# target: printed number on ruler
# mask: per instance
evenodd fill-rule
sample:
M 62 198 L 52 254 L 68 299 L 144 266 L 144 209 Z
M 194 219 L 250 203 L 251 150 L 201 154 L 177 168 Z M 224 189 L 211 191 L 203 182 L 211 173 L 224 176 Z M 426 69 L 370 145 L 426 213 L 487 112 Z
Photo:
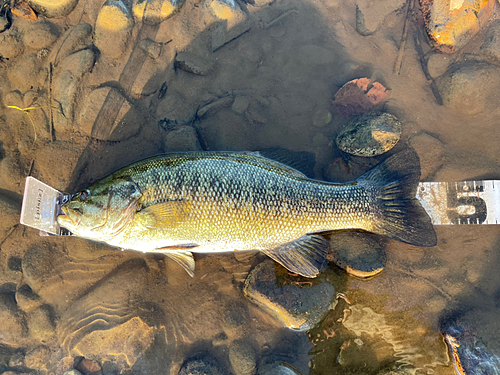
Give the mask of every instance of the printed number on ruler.
M 498 224 L 500 220 L 500 181 L 494 180 L 486 181 L 438 182 L 423 182 L 419 184 L 417 195 L 418 198 L 429 215 L 434 225 L 486 224 Z

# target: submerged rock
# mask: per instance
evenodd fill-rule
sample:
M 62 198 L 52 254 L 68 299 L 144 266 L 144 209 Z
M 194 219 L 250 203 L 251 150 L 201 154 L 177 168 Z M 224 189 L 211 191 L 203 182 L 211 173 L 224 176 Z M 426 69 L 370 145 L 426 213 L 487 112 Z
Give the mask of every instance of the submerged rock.
M 194 127 L 185 125 L 176 128 L 172 130 L 166 135 L 165 146 L 167 152 L 180 151 L 199 151 L 202 149 L 199 142 L 196 130 Z
M 338 266 L 344 269 L 350 274 L 357 277 L 364 278 L 373 276 L 381 272 L 385 266 L 386 262 L 386 256 L 384 248 L 384 240 L 380 236 L 368 233 L 345 232 L 332 235 L 330 241 L 330 247 L 329 260 L 333 261 Z
M 266 260 L 253 269 L 245 282 L 244 293 L 251 301 L 264 308 L 265 311 L 279 319 L 286 326 L 290 328 L 303 331 L 311 328 L 317 324 L 326 314 L 335 295 L 335 289 L 331 284 L 324 282 L 309 287 L 303 288 L 298 285 L 287 285 L 279 286 L 278 284 L 274 262 L 270 260 Z
M 89 49 L 84 49 L 68 56 L 62 60 L 59 70 L 54 76 L 53 89 L 54 106 L 61 109 L 62 114 L 54 110 L 54 120 L 55 130 L 63 132 L 66 130 L 65 126 L 71 123 L 74 117 L 74 112 L 77 101 L 76 99 L 77 93 L 81 86 L 81 82 L 83 75 L 91 69 L 94 64 L 94 52 Z
M 495 0 L 481 0 L 441 1 L 420 0 L 426 21 L 426 25 L 427 31 L 430 37 L 435 43 L 437 48 L 442 51 L 447 53 L 451 53 L 465 45 L 480 29 L 489 20 L 493 8 L 495 4 Z
M 496 20 L 489 25 L 489 29 L 484 37 L 484 41 L 480 49 L 481 52 L 488 57 L 496 61 L 496 62 L 500 62 L 500 20 Z
M 253 347 L 247 342 L 241 341 L 237 341 L 232 343 L 229 348 L 229 359 L 234 371 L 238 375 L 251 375 L 255 374 L 256 370 L 256 353 Z
M 56 25 L 50 22 L 35 22 L 29 27 L 25 30 L 24 37 L 24 45 L 33 49 L 38 50 L 49 47 L 51 45 L 57 40 L 59 36 L 59 32 Z
M 61 38 L 63 41 L 56 54 L 55 61 L 56 66 L 63 60 L 68 56 L 76 51 L 83 49 L 89 44 L 88 40 L 92 33 L 92 26 L 87 23 L 81 23 L 66 31 Z
M 222 375 L 227 372 L 222 371 L 220 365 L 213 358 L 203 355 L 205 356 L 197 356 L 189 359 L 184 362 L 178 374 L 179 375 Z
M 494 65 L 482 62 L 474 61 L 467 61 L 459 63 L 453 64 L 444 75 L 437 80 L 437 86 L 443 100 L 444 105 L 452 110 L 464 115 L 475 115 L 482 112 L 492 112 L 498 109 L 500 100 L 498 89 L 500 85 L 500 68 Z
M 138 0 L 133 9 L 133 13 L 137 20 L 141 21 L 147 24 L 154 25 L 158 24 L 166 20 L 174 15 L 182 6 L 184 2 L 183 0 Z
M 235 0 L 203 0 L 202 12 L 207 19 L 207 23 L 217 22 L 212 35 L 212 50 L 215 51 L 249 30 L 251 26 L 251 22 Z
M 125 52 L 130 41 L 131 31 L 134 26 L 134 20 L 127 5 L 119 0 L 107 0 L 103 5 L 100 11 L 95 25 L 94 38 L 94 42 L 97 48 L 101 51 L 103 55 L 116 59 L 120 58 Z
M 357 156 L 369 157 L 383 154 L 393 148 L 399 140 L 402 132 L 402 125 L 395 116 L 388 113 L 376 114 L 371 113 L 357 117 L 352 120 L 346 125 L 343 128 L 336 138 L 336 143 L 339 149 L 347 153 Z
M 20 345 L 23 339 L 27 338 L 28 332 L 25 319 L 22 313 L 19 309 L 13 296 L 9 294 L 3 293 L 0 296 L 0 343 L 9 345 L 18 346 Z
M 371 35 L 383 24 L 384 20 L 388 15 L 401 8 L 405 5 L 405 0 L 379 0 L 375 1 L 371 0 L 356 0 L 356 30 L 363 36 Z
M 40 13 L 49 18 L 63 17 L 71 13 L 78 3 L 78 0 L 60 0 L 56 1 L 52 0 L 27 0 L 28 4 L 35 10 Z

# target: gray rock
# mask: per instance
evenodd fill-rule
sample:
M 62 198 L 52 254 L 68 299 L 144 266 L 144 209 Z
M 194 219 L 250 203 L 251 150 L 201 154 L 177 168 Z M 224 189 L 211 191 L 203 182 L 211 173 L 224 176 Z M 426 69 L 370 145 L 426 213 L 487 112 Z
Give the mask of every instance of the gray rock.
M 88 40 L 92 33 L 92 26 L 87 23 L 82 23 L 75 26 L 66 32 L 61 38 L 63 41 L 61 47 L 56 51 L 55 64 L 56 66 L 63 60 L 68 56 L 78 50 L 85 48 L 89 44 Z
M 453 61 L 453 60 L 449 54 L 441 53 L 434 53 L 430 55 L 430 56 L 427 62 L 427 67 L 429 74 L 432 78 L 436 78 L 441 76 L 445 73 L 449 66 Z
M 410 144 L 415 150 L 419 156 L 421 169 L 421 180 L 425 181 L 431 179 L 434 175 L 444 163 L 444 144 L 436 138 L 426 133 L 421 133 L 411 137 L 409 141 Z
M 188 359 L 184 362 L 178 374 L 179 375 L 222 375 L 226 373 L 222 371 L 220 365 L 213 358 L 206 356 L 199 356 Z
M 189 52 L 185 51 L 178 54 L 175 58 L 174 64 L 176 68 L 183 70 L 190 73 L 203 76 L 208 74 L 214 68 L 214 63 L 212 59 L 205 57 Z
M 255 374 L 256 370 L 256 353 L 253 347 L 247 342 L 238 341 L 232 343 L 229 348 L 229 359 L 234 371 L 238 375 L 251 375 Z
M 484 37 L 484 41 L 480 49 L 481 52 L 488 57 L 496 61 L 496 62 L 500 62 L 500 20 L 496 20 L 491 23 L 487 32 Z
M 174 129 L 166 134 L 165 147 L 167 152 L 176 151 L 197 151 L 201 150 L 201 147 L 198 138 L 196 130 L 191 126 L 184 125 Z
M 78 0 L 63 0 L 59 1 L 47 0 L 27 0 L 28 4 L 35 10 L 40 13 L 49 18 L 63 17 L 71 13 L 78 3 Z
M 405 5 L 405 0 L 379 0 L 375 1 L 371 0 L 356 0 L 356 29 L 361 35 L 365 36 L 373 34 L 382 24 L 387 16 Z
M 329 260 L 333 261 L 337 266 L 344 269 L 351 275 L 363 278 L 374 276 L 382 271 L 386 264 L 385 241 L 382 237 L 368 233 L 346 232 L 331 235 L 330 246 Z
M 476 61 L 467 61 L 459 63 L 453 64 L 444 75 L 437 80 L 437 86 L 443 100 L 443 104 L 452 110 L 464 115 L 474 115 L 483 112 L 495 112 L 500 107 L 499 103 L 500 99 L 498 88 L 500 85 L 500 68 L 494 65 Z
M 22 340 L 26 338 L 28 333 L 25 319 L 22 313 L 17 306 L 14 297 L 9 294 L 0 294 L 0 341 L 2 344 L 19 346 Z
M 395 116 L 388 113 L 376 114 L 371 113 L 356 117 L 344 126 L 336 139 L 336 143 L 339 149 L 347 153 L 357 156 L 367 157 L 380 155 L 388 151 L 394 147 L 400 138 L 402 130 L 402 125 Z
M 289 285 L 279 286 L 277 282 L 276 273 L 274 262 L 270 260 L 266 260 L 253 269 L 245 282 L 244 291 L 245 295 L 253 302 L 264 309 L 268 313 L 281 320 L 284 325 L 290 328 L 303 331 L 314 327 L 326 314 L 335 295 L 335 288 L 330 284 L 322 281 L 315 285 L 306 288 L 302 288 L 297 285 Z
M 36 22 L 32 23 L 30 27 L 27 28 L 24 34 L 24 45 L 27 47 L 37 50 L 37 51 L 50 46 L 57 40 L 60 35 L 59 31 L 56 25 L 51 22 L 44 21 L 40 22 Z
M 247 110 L 250 103 L 248 98 L 245 96 L 237 96 L 235 99 L 231 108 L 235 113 L 242 114 Z
M 71 123 L 73 119 L 77 93 L 80 88 L 83 75 L 91 69 L 94 64 L 94 53 L 89 49 L 84 49 L 68 56 L 62 61 L 58 73 L 54 76 L 53 87 L 53 95 L 54 101 L 53 105 L 58 108 L 60 105 L 64 116 L 54 111 L 54 122 L 56 127 L 55 131 L 65 131 L 64 125 Z

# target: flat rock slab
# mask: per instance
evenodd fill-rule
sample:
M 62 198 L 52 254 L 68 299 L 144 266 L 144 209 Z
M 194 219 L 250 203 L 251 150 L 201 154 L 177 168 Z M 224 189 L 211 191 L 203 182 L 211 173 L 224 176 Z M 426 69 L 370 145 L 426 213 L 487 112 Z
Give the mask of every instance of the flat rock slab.
M 263 309 L 283 322 L 287 327 L 298 330 L 307 330 L 313 327 L 324 317 L 328 310 L 335 295 L 335 289 L 332 285 L 325 282 L 305 288 L 298 285 L 289 285 L 279 286 L 277 280 L 274 262 L 269 260 L 262 263 L 253 269 L 245 282 L 244 291 L 245 295 L 252 301 L 263 308 Z

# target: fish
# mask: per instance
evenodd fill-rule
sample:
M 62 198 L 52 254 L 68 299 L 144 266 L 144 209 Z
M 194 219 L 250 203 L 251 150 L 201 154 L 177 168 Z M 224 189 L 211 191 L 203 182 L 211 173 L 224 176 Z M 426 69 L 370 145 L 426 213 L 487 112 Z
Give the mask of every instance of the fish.
M 62 214 L 56 219 L 60 225 L 79 237 L 102 242 L 123 249 L 164 254 L 177 262 L 193 277 L 195 267 L 193 253 L 213 253 L 231 251 L 259 250 L 292 272 L 310 278 L 316 277 L 326 266 L 329 242 L 324 236 L 340 229 L 368 231 L 417 246 L 428 247 L 436 245 L 437 239 L 431 220 L 416 198 L 416 191 L 420 178 L 419 156 L 411 149 L 393 155 L 351 183 L 335 183 L 311 179 L 289 166 L 261 156 L 258 152 L 190 152 L 165 154 L 148 158 L 120 169 L 72 196 L 61 208 Z

